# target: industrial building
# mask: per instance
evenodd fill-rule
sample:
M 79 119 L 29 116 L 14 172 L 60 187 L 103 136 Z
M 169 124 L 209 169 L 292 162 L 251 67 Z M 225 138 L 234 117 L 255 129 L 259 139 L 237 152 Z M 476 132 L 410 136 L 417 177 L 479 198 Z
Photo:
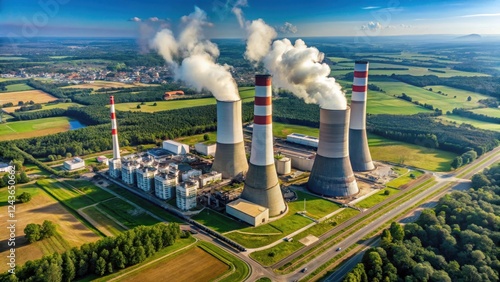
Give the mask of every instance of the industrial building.
M 276 170 L 279 175 L 283 175 L 290 174 L 291 172 L 291 159 L 286 157 L 281 157 L 276 159 L 275 160 Z
M 176 186 L 176 201 L 177 207 L 183 211 L 187 211 L 196 207 L 197 203 L 197 190 L 199 186 L 198 181 L 194 180 L 187 180 L 187 181 L 180 183 Z
M 222 180 L 222 174 L 218 172 L 214 171 L 209 172 L 211 173 L 204 174 L 200 176 L 199 177 L 200 187 L 203 187 L 214 182 Z
M 243 191 L 241 195 L 242 199 L 269 209 L 269 216 L 277 216 L 286 212 L 286 206 L 282 195 L 274 162 L 273 136 L 272 125 L 272 100 L 271 75 L 255 75 L 254 121 L 252 137 L 252 143 L 249 168 L 246 177 Z
M 289 142 L 306 146 L 308 146 L 316 148 L 318 147 L 319 139 L 315 137 L 305 135 L 297 133 L 288 134 L 286 140 Z
M 348 133 L 350 109 L 348 106 L 345 110 L 333 110 L 320 108 L 320 122 L 318 151 L 312 168 L 308 183 L 308 189 L 316 194 L 334 197 L 348 197 L 356 195 L 359 191 L 349 158 L 349 137 Z
M 233 178 L 237 176 L 245 175 L 248 170 L 248 164 L 244 145 L 242 121 L 242 109 L 241 100 L 233 101 L 221 101 L 217 100 L 217 149 L 215 155 L 215 159 L 212 168 L 215 171 L 221 172 L 223 178 Z
M 98 156 L 97 158 L 96 156 L 96 161 L 101 164 L 104 164 L 108 166 L 109 164 L 109 159 L 107 157 L 103 156 Z
M 195 150 L 200 154 L 207 156 L 215 156 L 216 152 L 217 145 L 215 143 L 211 143 L 209 140 L 210 143 L 205 142 L 203 143 L 199 143 L 195 144 Z
M 354 75 L 352 89 L 350 122 L 349 129 L 349 152 L 351 164 L 354 171 L 369 171 L 375 169 L 368 146 L 368 141 L 366 131 L 366 106 L 368 82 L 368 71 L 369 65 L 367 61 L 356 61 L 354 68 Z
M 85 163 L 84 160 L 78 157 L 76 157 L 72 159 L 64 162 L 63 164 L 63 168 L 66 170 L 71 171 L 75 170 L 82 169 L 85 167 Z
M 189 153 L 189 146 L 185 144 L 180 143 L 172 140 L 164 140 L 162 148 L 176 155 L 184 155 L 188 153 Z
M 231 202 L 226 205 L 226 213 L 236 218 L 248 223 L 253 226 L 258 226 L 267 223 L 269 220 L 269 209 L 264 207 L 242 199 L 238 199 L 232 202 Z

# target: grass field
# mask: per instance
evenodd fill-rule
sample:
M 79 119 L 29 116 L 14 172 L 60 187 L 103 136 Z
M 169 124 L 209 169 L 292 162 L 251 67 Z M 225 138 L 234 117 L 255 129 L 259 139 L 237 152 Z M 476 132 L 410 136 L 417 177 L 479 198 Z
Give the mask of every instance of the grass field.
M 463 117 L 454 115 L 444 115 L 437 118 L 446 122 L 453 122 L 459 125 L 463 123 L 469 124 L 481 129 L 491 130 L 496 131 L 500 131 L 500 124 L 496 124 L 477 120 Z
M 24 57 L 12 56 L 0 56 L 0 61 L 14 61 L 21 60 L 25 60 L 28 59 Z
M 0 105 L 11 102 L 15 105 L 17 105 L 19 101 L 27 102 L 28 101 L 32 101 L 36 103 L 48 103 L 46 102 L 57 100 L 57 98 L 47 93 L 40 90 L 25 90 L 27 91 L 22 91 L 4 92 L 0 93 Z
M 282 138 L 286 138 L 287 135 L 293 133 L 299 133 L 315 137 L 319 137 L 319 130 L 320 129 L 311 127 L 289 124 L 287 124 L 279 122 L 273 122 L 273 135 L 276 137 Z
M 100 237 L 91 231 L 69 212 L 59 203 L 48 195 L 34 184 L 16 186 L 17 194 L 24 192 L 32 193 L 32 200 L 27 203 L 16 203 L 16 265 L 20 266 L 29 260 L 39 259 L 44 255 L 52 254 L 54 252 L 62 252 L 71 248 L 100 239 Z M 50 220 L 56 224 L 58 235 L 32 244 L 28 244 L 23 231 L 27 224 L 33 223 L 42 224 L 44 220 Z M 3 258 L 8 254 L 7 249 L 8 247 L 4 240 L 8 238 L 8 232 L 2 232 L 0 236 L 0 241 L 4 242 L 0 247 L 0 254 Z M 0 190 L 0 201 L 2 204 L 2 213 L 7 215 L 7 188 Z M 8 223 L 4 219 L 0 224 L 0 228 L 6 230 Z M 5 263 L 0 265 L 0 272 L 6 271 L 8 266 Z
M 83 180 L 67 180 L 63 181 L 63 183 L 70 187 L 78 189 L 78 192 L 83 192 L 86 196 L 90 198 L 95 202 L 99 202 L 107 200 L 115 197 L 115 196 L 111 194 L 92 184 L 91 182 Z
M 112 200 L 99 203 L 97 206 L 100 209 L 110 216 L 114 218 L 124 225 L 129 228 L 133 228 L 142 225 L 153 225 L 159 222 L 157 219 L 146 213 L 144 209 L 136 207 L 128 203 L 121 199 L 116 198 Z
M 0 124 L 0 141 L 6 140 L 10 140 L 34 137 L 48 135 L 66 131 L 70 129 L 70 123 L 69 125 L 70 118 L 66 117 L 52 117 L 50 118 L 46 118 L 33 120 L 23 121 L 17 121 Z
M 14 84 L 8 85 L 6 86 L 7 90 L 3 91 L 0 91 L 1 92 L 8 92 L 23 91 L 30 90 L 34 89 L 26 84 L 22 83 L 23 84 Z
M 101 226 L 94 226 L 98 229 L 102 231 L 100 232 L 107 233 L 100 229 L 103 229 L 114 236 L 118 236 L 122 232 L 127 230 L 118 224 L 111 218 L 106 214 L 105 214 L 100 210 L 94 206 L 90 207 L 84 208 L 81 212 L 85 213 L 87 215 L 99 224 Z
M 417 178 L 424 174 L 422 173 L 424 172 L 416 170 L 412 170 L 405 173 L 399 177 L 395 179 L 394 179 L 386 184 L 387 187 L 395 188 L 399 188 L 403 185 L 404 185 Z M 413 178 L 412 176 L 413 174 Z
M 135 83 L 131 84 L 119 82 L 107 81 L 101 81 L 97 80 L 93 82 L 95 83 L 89 83 L 74 85 L 62 87 L 65 88 L 71 88 L 88 89 L 92 89 L 94 90 L 104 88 L 130 88 L 134 87 L 153 86 L 159 86 L 156 84 L 151 84 Z
M 474 112 L 479 114 L 483 114 L 492 117 L 500 117 L 500 108 L 479 108 L 481 109 L 477 109 L 471 110 Z
M 277 220 L 261 226 L 255 227 L 250 227 L 226 234 L 226 236 L 247 247 L 253 248 L 265 246 L 311 223 L 312 221 L 296 213 L 304 210 L 304 199 L 306 199 L 306 205 L 307 215 L 314 218 L 320 218 L 340 208 L 339 205 L 304 192 L 296 191 L 298 196 L 298 200 L 293 202 L 288 202 L 288 213 L 283 217 Z
M 437 171 L 449 171 L 451 162 L 457 155 L 453 153 L 440 150 L 415 145 L 387 139 L 376 135 L 368 134 L 370 151 L 373 159 L 380 161 L 387 161 L 416 167 L 428 170 Z
M 196 143 L 205 142 L 204 137 L 205 134 L 208 134 L 209 136 L 209 140 L 215 142 L 216 140 L 216 136 L 217 136 L 216 132 L 205 132 L 207 133 L 200 134 L 195 135 L 191 136 L 176 138 L 175 140 L 181 143 L 191 145 L 189 146 L 194 146 Z
M 381 202 L 385 200 L 389 197 L 395 194 L 400 192 L 400 190 L 394 188 L 388 187 L 383 189 L 382 189 L 378 192 L 370 196 L 355 204 L 355 206 L 359 207 L 360 208 L 368 208 L 372 207 Z M 388 195 L 385 194 L 385 191 L 389 191 L 390 194 Z
M 216 105 L 216 99 L 212 97 L 209 98 L 191 99 L 187 99 L 166 101 L 148 102 L 143 105 L 142 104 L 140 109 L 137 109 L 137 105 L 139 105 L 139 102 L 127 103 L 120 103 L 115 105 L 116 110 L 125 111 L 130 111 L 153 112 L 162 111 L 193 107 L 209 105 Z M 246 102 L 253 101 L 254 93 L 255 91 L 253 87 L 240 87 L 239 91 L 242 102 Z M 153 106 L 154 102 L 158 105 Z
M 208 209 L 205 209 L 198 214 L 191 218 L 204 225 L 209 226 L 214 230 L 220 233 L 241 229 L 248 227 L 247 224 L 236 221 L 229 217 Z
M 410 115 L 419 113 L 424 112 L 430 112 L 430 110 L 416 105 L 412 103 L 395 97 L 390 94 L 374 91 L 370 91 L 368 95 L 367 109 L 367 113 L 372 114 L 381 114 Z M 401 96 L 401 93 L 397 94 Z M 376 84 L 378 85 L 378 81 Z

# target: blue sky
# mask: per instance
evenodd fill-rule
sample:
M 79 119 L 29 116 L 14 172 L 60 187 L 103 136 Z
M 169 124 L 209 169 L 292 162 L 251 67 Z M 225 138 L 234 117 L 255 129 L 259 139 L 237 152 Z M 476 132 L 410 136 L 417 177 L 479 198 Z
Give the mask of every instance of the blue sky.
M 261 18 L 271 25 L 278 28 L 287 23 L 288 29 L 284 29 L 283 35 L 289 35 L 296 30 L 295 36 L 362 36 L 432 34 L 500 34 L 500 0 L 456 0 L 448 1 L 426 0 L 377 0 L 373 1 L 359 0 L 310 0 L 306 1 L 276 0 L 239 0 L 247 5 L 240 5 L 245 19 L 250 20 Z M 177 26 L 181 17 L 192 12 L 195 5 L 206 11 L 213 26 L 207 31 L 211 37 L 243 37 L 244 33 L 231 9 L 238 0 L 154 0 L 129 1 L 108 0 L 0 0 L 0 36 L 93 36 L 116 37 L 136 37 L 146 28 L 157 29 L 164 25 Z

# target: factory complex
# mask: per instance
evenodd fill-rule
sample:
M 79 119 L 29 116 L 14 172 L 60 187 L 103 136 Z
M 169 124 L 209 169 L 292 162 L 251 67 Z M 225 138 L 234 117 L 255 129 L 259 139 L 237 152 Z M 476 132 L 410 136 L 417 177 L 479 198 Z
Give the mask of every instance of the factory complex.
M 108 160 L 110 177 L 119 180 L 124 184 L 138 188 L 146 193 L 150 193 L 185 212 L 195 209 L 202 203 L 220 210 L 225 210 L 226 214 L 254 226 L 264 224 L 287 212 L 287 205 L 280 186 L 279 175 L 290 175 L 293 169 L 310 172 L 307 189 L 311 192 L 321 196 L 340 198 L 352 198 L 360 192 L 354 172 L 367 172 L 376 169 L 369 152 L 366 130 L 366 108 L 368 77 L 368 62 L 356 61 L 354 69 L 351 105 L 344 109 L 320 108 L 320 121 L 319 138 L 294 133 L 287 136 L 286 141 L 273 139 L 272 120 L 272 77 L 268 75 L 255 75 L 254 119 L 251 128 L 251 146 L 245 147 L 242 119 L 242 109 L 241 100 L 227 101 L 217 101 L 217 142 L 198 143 L 193 147 L 202 157 L 190 153 L 190 146 L 171 140 L 164 140 L 161 148 L 156 148 L 146 152 L 124 156 L 120 156 L 114 100 L 112 95 L 110 99 L 113 149 L 113 158 Z M 241 182 L 239 188 L 227 189 L 229 184 Z M 202 156 L 213 156 L 213 160 Z

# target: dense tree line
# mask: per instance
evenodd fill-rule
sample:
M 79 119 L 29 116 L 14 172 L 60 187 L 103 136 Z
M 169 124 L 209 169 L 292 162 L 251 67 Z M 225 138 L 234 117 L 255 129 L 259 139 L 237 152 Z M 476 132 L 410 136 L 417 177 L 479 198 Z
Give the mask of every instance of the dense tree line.
M 460 108 L 457 108 L 453 109 L 452 114 L 472 119 L 493 123 L 500 123 L 500 118 L 496 117 L 493 117 L 482 114 L 475 113 L 471 111 L 464 109 Z
M 434 120 L 432 116 L 428 114 L 420 114 L 407 116 L 397 115 L 387 115 L 370 115 L 367 119 L 367 130 L 378 135 L 392 139 L 429 147 L 435 147 L 460 154 L 464 153 L 472 149 L 479 155 L 491 150 L 497 146 L 500 135 L 495 132 L 478 129 L 467 126 L 459 126 L 445 125 Z
M 62 116 L 66 115 L 67 110 L 59 108 L 55 108 L 53 109 L 43 110 L 31 112 L 16 112 L 11 114 L 15 119 L 16 120 L 31 120 L 43 118 Z
M 15 112 L 22 112 L 36 110 L 42 109 L 42 105 L 40 104 L 23 103 L 25 104 L 20 107 L 20 108 L 15 110 Z
M 472 179 L 472 189 L 464 192 L 456 191 L 441 198 L 435 208 L 424 210 L 416 222 L 407 224 L 403 227 L 396 223 L 382 233 L 380 247 L 369 249 L 365 254 L 362 261 L 344 278 L 344 282 L 375 281 L 435 281 L 452 282 L 499 281 L 500 265 L 500 192 L 500 164 L 475 175 Z
M 92 91 L 92 89 L 87 89 L 65 88 L 58 88 L 62 85 L 41 82 L 36 80 L 29 79 L 26 84 L 36 89 L 41 90 L 58 98 L 65 99 L 70 98 L 76 95 L 89 95 Z
M 160 223 L 153 226 L 140 226 L 125 232 L 116 237 L 108 237 L 100 240 L 94 243 L 86 243 L 79 247 L 75 247 L 67 251 L 62 254 L 56 253 L 44 257 L 38 260 L 26 262 L 22 267 L 17 268 L 15 274 L 4 273 L 0 278 L 1 281 L 73 281 L 92 274 L 103 276 L 139 263 L 143 261 L 165 247 L 173 245 L 180 236 L 181 232 L 178 224 L 175 223 L 167 224 Z

